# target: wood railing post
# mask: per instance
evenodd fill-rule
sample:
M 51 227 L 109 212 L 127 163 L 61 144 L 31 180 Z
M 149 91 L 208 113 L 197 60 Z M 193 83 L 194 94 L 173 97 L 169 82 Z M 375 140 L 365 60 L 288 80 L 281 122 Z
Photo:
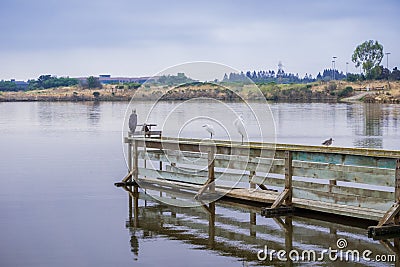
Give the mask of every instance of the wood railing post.
M 133 176 L 133 180 L 137 181 L 138 179 L 138 141 L 136 140 L 134 140 L 133 145 L 133 152 L 132 150 L 133 158 L 132 164 Z
M 130 141 L 128 144 L 127 159 L 128 168 L 128 172 L 129 174 L 132 170 L 132 144 Z M 130 176 L 129 179 L 129 181 L 132 181 L 132 176 Z
M 332 193 L 334 186 L 337 186 L 337 180 L 333 179 L 329 180 L 329 193 Z
M 256 172 L 254 171 L 250 171 L 249 180 L 249 185 L 250 189 L 254 189 L 256 188 L 256 184 L 251 182 L 253 177 L 255 176 Z
M 215 156 L 215 151 L 214 147 L 211 146 L 208 152 L 208 180 L 210 184 L 209 189 L 210 192 L 215 192 L 215 176 L 214 172 L 215 162 L 214 158 Z
M 292 177 L 293 173 L 292 162 L 292 152 L 290 151 L 285 151 L 285 189 L 289 190 L 289 194 L 287 198 L 285 200 L 285 205 L 287 206 L 291 206 L 292 204 Z

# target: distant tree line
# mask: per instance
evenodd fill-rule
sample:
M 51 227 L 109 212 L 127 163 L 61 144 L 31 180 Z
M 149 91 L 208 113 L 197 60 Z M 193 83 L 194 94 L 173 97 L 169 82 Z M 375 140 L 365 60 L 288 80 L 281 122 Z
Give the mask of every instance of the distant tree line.
M 271 83 L 271 82 L 287 84 L 288 83 L 306 83 L 315 81 L 311 74 L 307 74 L 307 72 L 303 78 L 299 78 L 298 74 L 295 75 L 291 73 L 286 73 L 280 68 L 275 74 L 275 70 L 261 71 L 247 71 L 246 73 L 242 72 L 238 73 L 230 73 L 229 75 L 225 73 L 222 82 L 243 82 L 245 83 L 250 81 L 250 80 L 256 83 Z
M 316 78 L 318 80 L 320 80 L 327 81 L 335 79 L 336 80 L 341 80 L 346 78 L 346 76 L 343 72 L 339 72 L 336 68 L 335 70 L 331 69 L 324 69 L 321 75 L 321 72 L 319 72 Z
M 11 80 L 12 81 L 7 81 L 1 80 L 0 83 L 0 91 L 17 91 L 26 90 L 26 86 L 18 85 L 15 81 Z
M 76 85 L 80 82 L 78 80 L 74 78 L 64 77 L 59 77 L 48 75 L 41 75 L 37 80 L 33 79 L 32 80 L 28 80 L 28 89 L 30 90 L 41 89 L 45 89 L 64 86 L 71 86 Z
M 179 73 L 176 75 L 163 75 L 158 78 L 155 82 L 150 82 L 153 83 L 164 85 L 177 85 L 194 82 L 196 81 L 192 79 L 187 77 L 184 73 Z
M 382 66 L 376 66 L 370 73 L 366 75 L 362 73 L 360 74 L 349 73 L 346 78 L 346 80 L 352 82 L 356 81 L 373 80 L 385 80 L 396 81 L 400 80 L 400 71 L 396 66 L 391 72 L 389 69 L 385 68 Z

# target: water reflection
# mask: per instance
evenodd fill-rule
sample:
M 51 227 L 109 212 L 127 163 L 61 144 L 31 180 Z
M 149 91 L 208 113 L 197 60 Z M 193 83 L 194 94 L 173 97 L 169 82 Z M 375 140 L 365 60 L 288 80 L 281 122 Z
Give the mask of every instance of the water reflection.
M 272 218 L 265 218 L 260 216 L 259 207 L 250 206 L 242 203 L 235 203 L 224 200 L 201 207 L 184 208 L 157 203 L 148 196 L 134 188 L 124 188 L 128 191 L 129 199 L 129 216 L 126 225 L 131 237 L 130 244 L 134 259 L 140 261 L 141 254 L 147 254 L 148 251 L 141 251 L 141 245 L 144 241 L 155 240 L 161 237 L 193 245 L 193 249 L 200 249 L 214 251 L 220 255 L 233 257 L 247 266 L 261 265 L 288 266 L 298 265 L 305 266 L 325 265 L 334 266 L 344 266 L 344 262 L 339 260 L 333 261 L 326 255 L 322 261 L 310 263 L 306 261 L 302 262 L 302 251 L 309 250 L 316 251 L 317 255 L 330 248 L 338 250 L 337 243 L 338 239 L 343 238 L 347 240 L 347 247 L 342 251 L 357 250 L 361 253 L 366 250 L 372 251 L 373 255 L 394 255 L 399 256 L 399 241 L 385 240 L 375 241 L 367 237 L 366 226 L 358 221 L 353 226 L 347 221 L 342 222 L 334 217 L 336 224 L 318 219 L 317 215 L 308 214 L 308 217 L 292 216 Z M 267 246 L 269 251 L 274 250 L 297 251 L 301 254 L 298 259 L 293 261 L 289 258 L 285 261 L 278 260 L 276 253 L 272 260 L 268 257 L 262 261 L 257 257 L 265 255 L 257 253 Z M 386 266 L 387 262 L 382 265 L 361 260 L 356 265 L 361 266 Z M 168 195 L 168 189 L 160 194 Z M 350 262 L 351 266 L 356 262 Z
M 396 107 L 386 105 L 370 103 L 363 104 L 353 104 L 347 106 L 347 119 L 353 130 L 355 137 L 353 143 L 355 147 L 378 148 L 383 148 L 383 136 L 387 133 L 388 129 L 396 129 L 398 124 L 397 120 L 399 115 Z
M 96 101 L 89 103 L 87 109 L 88 107 L 87 113 L 89 125 L 95 126 L 99 124 L 100 119 L 101 115 L 100 103 L 99 101 Z

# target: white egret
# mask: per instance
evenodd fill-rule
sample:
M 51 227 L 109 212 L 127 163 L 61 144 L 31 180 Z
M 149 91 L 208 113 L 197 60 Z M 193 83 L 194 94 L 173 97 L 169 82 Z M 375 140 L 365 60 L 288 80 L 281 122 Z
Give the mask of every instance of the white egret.
M 206 124 L 201 127 L 205 128 L 206 131 L 210 133 L 211 137 L 210 139 L 212 139 L 213 135 L 215 135 L 215 131 L 213 126 L 209 124 Z
M 331 138 L 327 140 L 326 140 L 321 144 L 327 146 L 333 145 L 332 144 L 334 140 Z
M 129 128 L 132 134 L 134 134 L 137 126 L 137 118 L 136 109 L 132 110 L 132 113 L 129 118 Z
M 242 139 L 242 143 L 243 145 L 243 141 L 245 134 L 246 136 L 246 131 L 244 123 L 244 120 L 241 114 L 237 119 L 235 119 L 233 123 L 237 130 L 240 135 L 241 135 Z

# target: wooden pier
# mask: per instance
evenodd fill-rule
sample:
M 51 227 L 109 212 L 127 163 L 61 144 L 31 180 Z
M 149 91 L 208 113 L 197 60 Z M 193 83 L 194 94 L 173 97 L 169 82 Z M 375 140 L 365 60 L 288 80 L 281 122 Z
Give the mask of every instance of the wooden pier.
M 245 143 L 216 140 L 184 139 L 161 137 L 161 133 L 157 132 L 157 137 L 130 136 L 125 138 L 128 148 L 128 160 L 129 172 L 119 185 L 134 181 L 138 184 L 156 188 L 164 187 L 172 189 L 178 194 L 182 191 L 193 191 L 193 197 L 199 200 L 222 196 L 239 200 L 250 201 L 265 204 L 260 214 L 273 217 L 291 214 L 296 208 L 374 221 L 378 222 L 369 228 L 369 236 L 377 239 L 382 232 L 399 236 L 400 186 L 400 151 L 368 149 L 276 144 L 251 142 Z

